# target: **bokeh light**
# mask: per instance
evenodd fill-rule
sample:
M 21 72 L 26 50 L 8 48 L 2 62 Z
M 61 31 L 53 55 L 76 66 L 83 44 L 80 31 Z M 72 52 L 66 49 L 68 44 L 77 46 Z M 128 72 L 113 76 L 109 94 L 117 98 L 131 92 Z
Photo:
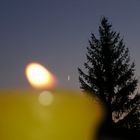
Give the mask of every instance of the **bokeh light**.
M 39 98 L 39 103 L 44 106 L 46 106 L 51 105 L 54 99 L 54 98 L 51 92 L 47 91 L 42 91 L 44 92 L 40 93 L 39 97 L 38 100 Z

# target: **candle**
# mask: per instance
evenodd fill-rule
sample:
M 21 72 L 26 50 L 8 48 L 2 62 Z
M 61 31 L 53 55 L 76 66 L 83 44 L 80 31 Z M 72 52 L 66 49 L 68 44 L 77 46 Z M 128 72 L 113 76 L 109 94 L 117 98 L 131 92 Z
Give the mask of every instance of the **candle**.
M 57 90 L 52 90 L 54 87 L 57 81 L 54 75 L 46 68 L 40 64 L 35 62 L 27 65 L 25 69 L 26 76 L 28 81 L 34 89 L 31 91 L 20 90 L 18 91 L 2 91 L 0 94 L 0 139 L 3 140 L 95 140 L 97 128 L 101 119 L 103 115 L 103 110 L 100 103 L 96 100 L 95 100 L 79 91 Z
M 96 137 L 96 133 L 98 125 L 102 118 L 103 114 L 102 108 L 100 104 L 95 100 L 78 91 L 56 90 L 45 91 L 35 90 L 29 91 L 21 90 L 16 91 L 1 91 L 0 94 L 0 139 L 3 140 L 94 140 Z

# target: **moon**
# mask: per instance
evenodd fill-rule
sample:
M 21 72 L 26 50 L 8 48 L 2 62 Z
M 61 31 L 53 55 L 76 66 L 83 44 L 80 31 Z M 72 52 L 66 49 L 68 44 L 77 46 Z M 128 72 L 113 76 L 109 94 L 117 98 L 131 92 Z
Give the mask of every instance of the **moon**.
M 69 74 L 68 76 L 68 81 L 69 81 L 71 77 L 70 76 Z

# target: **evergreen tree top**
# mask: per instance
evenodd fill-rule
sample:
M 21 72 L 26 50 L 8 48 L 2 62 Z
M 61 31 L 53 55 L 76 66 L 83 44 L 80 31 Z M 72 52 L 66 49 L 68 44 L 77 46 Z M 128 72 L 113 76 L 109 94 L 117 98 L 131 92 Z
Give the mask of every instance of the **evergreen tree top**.
M 78 67 L 79 75 L 79 81 L 81 85 L 81 89 L 87 92 L 93 96 L 97 96 L 104 104 L 107 110 L 108 114 L 108 120 L 112 123 L 117 124 L 120 126 L 130 128 L 136 127 L 136 125 L 140 127 L 139 119 L 137 118 L 136 117 L 137 122 L 133 127 L 131 123 L 133 116 L 137 117 L 136 116 L 135 113 L 139 115 L 138 111 L 136 111 L 140 103 L 140 95 L 138 95 L 135 91 L 138 83 L 138 79 L 136 77 L 134 73 L 135 71 L 135 65 L 133 61 L 131 64 L 129 50 L 123 42 L 123 40 L 120 36 L 120 33 L 118 33 L 112 29 L 112 25 L 113 24 L 109 23 L 108 18 L 104 17 L 102 17 L 99 27 L 98 32 L 99 30 L 99 35 L 98 39 L 92 32 L 91 36 L 87 50 L 86 56 L 87 60 L 84 64 L 84 65 L 86 72 L 79 68 Z M 133 97 L 135 98 L 130 98 L 131 95 L 135 96 Z

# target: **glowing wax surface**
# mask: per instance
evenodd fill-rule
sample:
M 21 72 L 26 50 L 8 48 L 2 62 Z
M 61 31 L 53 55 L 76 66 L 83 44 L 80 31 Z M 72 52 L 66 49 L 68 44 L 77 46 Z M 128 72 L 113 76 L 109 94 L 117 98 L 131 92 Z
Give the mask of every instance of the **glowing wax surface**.
M 95 138 L 97 127 L 102 117 L 102 110 L 100 104 L 95 101 L 84 95 L 80 92 L 74 91 L 68 91 L 56 90 L 54 91 L 50 91 L 53 96 L 53 102 L 48 106 L 41 105 L 38 99 L 41 91 L 6 91 L 0 92 L 0 139 L 3 140 L 93 140 L 93 135 Z

